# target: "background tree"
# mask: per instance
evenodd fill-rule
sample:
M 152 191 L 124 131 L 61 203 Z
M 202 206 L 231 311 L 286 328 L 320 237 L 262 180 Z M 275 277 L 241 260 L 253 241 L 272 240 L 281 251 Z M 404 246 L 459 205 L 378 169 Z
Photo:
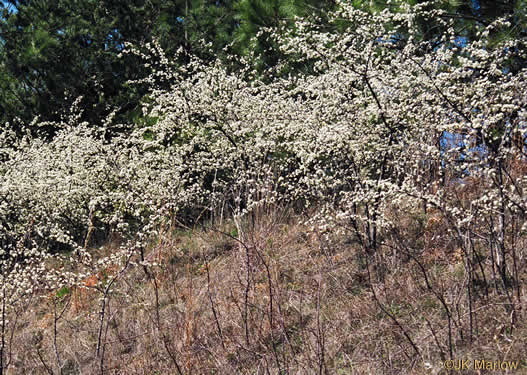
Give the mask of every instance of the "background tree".
M 240 26 L 236 29 L 234 42 L 236 54 L 250 57 L 258 70 L 273 68 L 282 60 L 286 58 L 284 54 L 279 52 L 277 40 L 280 34 L 284 36 L 294 32 L 294 23 L 295 17 L 306 18 L 317 16 L 321 22 L 325 15 L 335 7 L 335 1 L 331 0 L 318 1 L 310 0 L 239 0 L 236 4 L 237 17 Z M 288 60 L 289 67 L 298 70 L 306 67 L 297 66 L 294 60 Z
M 313 71 L 313 62 L 302 61 L 295 55 L 285 54 L 279 50 L 277 41 L 282 36 L 295 34 L 294 17 L 317 19 L 321 31 L 343 32 L 347 27 L 327 22 L 327 13 L 338 5 L 332 0 L 317 1 L 313 0 L 136 0 L 123 2 L 86 0 L 6 0 L 0 4 L 0 123 L 11 122 L 16 118 L 27 124 L 38 116 L 41 121 L 59 121 L 78 97 L 82 97 L 81 105 L 83 109 L 81 119 L 97 125 L 110 113 L 116 110 L 116 123 L 136 122 L 141 115 L 140 105 L 147 91 L 142 85 L 127 86 L 126 82 L 146 77 L 149 73 L 136 56 L 128 55 L 120 56 L 125 42 L 137 45 L 157 39 L 170 58 L 181 46 L 185 52 L 175 63 L 186 64 L 190 55 L 209 61 L 226 56 L 226 52 L 248 58 L 260 73 L 270 69 L 283 76 L 292 73 Z M 460 44 L 477 37 L 477 32 L 500 16 L 505 16 L 509 24 L 498 29 L 492 37 L 497 41 L 525 36 L 526 28 L 525 0 L 507 1 L 499 3 L 474 0 L 452 0 L 427 4 L 430 9 L 442 9 L 443 13 L 435 19 L 415 18 L 421 29 L 420 39 L 430 41 L 430 49 L 436 48 L 441 42 L 440 35 L 444 35 L 444 21 L 449 19 L 454 26 Z M 389 8 L 393 11 L 402 10 L 408 4 L 424 3 L 419 0 L 370 1 L 354 0 L 352 6 L 374 13 Z M 516 57 L 508 62 L 507 69 L 518 71 L 525 63 L 524 59 Z M 54 130 L 47 126 L 42 126 L 34 133 L 53 134 Z M 394 38 L 404 38 L 404 33 L 400 31 Z M 231 61 L 234 70 L 236 66 L 236 58 Z
M 138 45 L 156 38 L 169 55 L 181 47 L 189 54 L 207 54 L 210 60 L 215 54 L 196 47 L 201 39 L 212 43 L 212 48 L 219 51 L 227 44 L 235 26 L 231 2 L 199 0 L 169 1 L 142 1 L 120 2 L 84 0 L 79 1 L 59 0 L 46 1 L 30 0 L 9 0 L 1 5 L 2 17 L 0 21 L 1 44 L 0 49 L 0 63 L 2 67 L 0 84 L 3 89 L 0 98 L 0 121 L 5 122 L 18 118 L 29 124 L 37 115 L 41 121 L 58 121 L 78 97 L 82 97 L 82 119 L 96 125 L 112 111 L 117 109 L 117 119 L 123 121 L 137 118 L 140 102 L 146 92 L 139 84 L 129 88 L 125 83 L 131 79 L 139 79 L 148 75 L 148 70 L 143 67 L 136 55 L 121 55 L 125 42 Z M 46 134 L 51 134 L 55 131 L 45 126 L 38 129 Z

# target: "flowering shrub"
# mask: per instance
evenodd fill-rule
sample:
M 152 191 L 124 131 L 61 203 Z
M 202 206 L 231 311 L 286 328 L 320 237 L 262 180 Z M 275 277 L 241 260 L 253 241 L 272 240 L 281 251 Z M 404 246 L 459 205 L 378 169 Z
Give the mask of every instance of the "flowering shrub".
M 335 22 L 347 21 L 339 33 L 321 32 L 316 25 L 298 21 L 296 34 L 279 41 L 283 52 L 313 65 L 317 74 L 246 80 L 252 71 L 229 72 L 218 63 L 205 64 L 196 59 L 183 67 L 172 67 L 157 46 L 146 46 L 152 54 L 143 56 L 154 71 L 147 81 L 154 85 L 144 111 L 146 121 L 128 134 L 105 139 L 104 128 L 97 130 L 87 124 L 68 123 L 51 142 L 25 137 L 12 146 L 13 138 L 3 133 L 0 196 L 0 278 L 6 307 L 40 287 L 45 279 L 51 289 L 82 279 L 86 275 L 50 272 L 42 261 L 73 250 L 72 262 L 91 266 L 88 248 L 112 232 L 129 241 L 109 260 L 122 262 L 131 251 L 145 247 L 149 238 L 177 219 L 197 219 L 201 214 L 242 216 L 268 205 L 298 203 L 320 207 L 313 221 L 321 231 L 352 234 L 369 254 L 380 252 L 390 236 L 400 251 L 419 255 L 425 248 L 410 249 L 396 236 L 399 218 L 389 215 L 393 207 L 403 207 L 410 212 L 436 210 L 448 224 L 448 234 L 463 251 L 469 276 L 486 278 L 476 259 L 488 258 L 493 265 L 496 288 L 504 288 L 515 305 L 509 288 L 518 277 L 516 240 L 526 232 L 525 153 L 527 70 L 511 70 L 511 61 L 526 59 L 525 42 L 517 40 L 489 46 L 487 35 L 501 26 L 500 20 L 482 30 L 479 39 L 460 47 L 446 17 L 442 20 L 446 32 L 434 48 L 420 38 L 416 20 L 441 19 L 441 10 L 428 10 L 427 4 L 371 15 L 340 1 L 340 9 L 329 17 Z M 472 191 L 460 193 L 471 179 Z

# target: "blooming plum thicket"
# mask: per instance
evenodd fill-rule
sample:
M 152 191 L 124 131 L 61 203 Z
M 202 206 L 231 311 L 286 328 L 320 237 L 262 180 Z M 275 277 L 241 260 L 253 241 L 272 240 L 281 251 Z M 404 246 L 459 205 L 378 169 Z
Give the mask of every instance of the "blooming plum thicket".
M 94 237 L 116 233 L 129 240 L 112 259 L 119 260 L 133 249 L 144 248 L 148 239 L 180 215 L 227 212 L 238 217 L 261 207 L 296 202 L 320 207 L 312 223 L 336 233 L 351 232 L 370 254 L 378 251 L 399 223 L 389 212 L 391 207 L 403 206 L 412 212 L 421 208 L 438 210 L 449 225 L 448 233 L 465 252 L 468 269 L 475 271 L 472 255 L 487 248 L 499 281 L 506 291 L 518 274 L 509 264 L 520 256 L 511 245 L 526 231 L 525 152 L 527 70 L 509 71 L 512 59 L 526 60 L 525 42 L 517 39 L 490 46 L 487 35 L 503 26 L 500 20 L 481 30 L 480 39 L 459 47 L 449 21 L 426 3 L 392 12 L 388 9 L 372 16 L 341 0 L 338 10 L 329 17 L 334 22 L 346 21 L 337 33 L 324 32 L 316 25 L 298 21 L 294 35 L 279 41 L 283 53 L 315 66 L 313 74 L 244 79 L 252 75 L 251 68 L 231 73 L 218 62 L 206 64 L 194 58 L 185 67 L 173 67 L 155 44 L 146 46 L 152 54 L 144 56 L 154 73 L 144 81 L 154 86 L 143 112 L 147 120 L 130 133 L 106 138 L 103 130 L 81 123 L 66 123 L 51 142 L 25 137 L 13 145 L 8 133 L 3 134 L 0 195 L 0 281 L 9 306 L 40 286 L 44 280 L 53 279 L 49 289 L 83 278 L 52 274 L 42 261 L 51 256 L 62 258 L 65 250 L 77 253 L 70 261 L 92 266 L 88 250 Z M 447 32 L 431 49 L 431 42 L 421 40 L 417 23 L 439 18 Z M 457 188 L 468 182 L 467 177 L 479 183 L 470 197 L 460 197 Z M 455 134 L 462 140 L 446 148 L 446 140 Z

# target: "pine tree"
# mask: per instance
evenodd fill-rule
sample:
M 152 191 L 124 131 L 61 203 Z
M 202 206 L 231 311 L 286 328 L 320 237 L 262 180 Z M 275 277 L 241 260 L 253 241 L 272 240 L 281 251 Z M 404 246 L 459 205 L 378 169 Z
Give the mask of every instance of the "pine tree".
M 168 55 L 172 56 L 179 47 L 183 47 L 188 55 L 193 54 L 212 59 L 230 42 L 235 25 L 232 2 L 204 0 L 154 0 L 150 1 L 138 0 L 122 2 L 89 0 L 10 0 L 1 5 L 0 33 L 2 41 L 0 45 L 0 63 L 3 69 L 0 75 L 0 122 L 12 121 L 16 116 L 27 124 L 37 116 L 44 121 L 58 121 L 77 98 L 82 97 L 80 105 L 83 109 L 81 119 L 97 124 L 116 108 L 118 120 L 129 121 L 138 116 L 141 98 L 147 93 L 140 86 L 128 87 L 126 81 L 144 77 L 149 74 L 135 55 L 121 55 L 125 41 L 137 45 L 157 39 Z M 202 47 L 201 39 L 213 44 L 213 53 Z M 53 130 L 42 127 L 38 130 L 53 134 Z
M 238 54 L 252 57 L 254 63 L 260 71 L 274 67 L 278 64 L 280 60 L 286 58 L 278 50 L 276 40 L 278 35 L 271 35 L 268 30 L 272 28 L 275 33 L 289 33 L 293 31 L 295 17 L 306 18 L 313 16 L 323 16 L 335 7 L 334 1 L 328 0 L 323 1 L 303 0 L 239 0 L 236 5 L 239 27 L 235 33 L 235 49 Z M 294 61 L 289 61 L 289 67 L 294 69 Z

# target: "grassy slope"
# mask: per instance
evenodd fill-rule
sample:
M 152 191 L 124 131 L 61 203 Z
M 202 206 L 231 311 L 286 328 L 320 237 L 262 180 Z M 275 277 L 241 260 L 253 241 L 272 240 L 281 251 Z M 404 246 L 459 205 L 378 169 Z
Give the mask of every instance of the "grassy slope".
M 93 288 L 64 291 L 53 298 L 36 299 L 34 304 L 20 314 L 17 333 L 13 346 L 11 373 L 43 374 L 59 373 L 58 362 L 62 365 L 62 374 L 98 374 L 102 363 L 105 374 L 178 374 L 178 368 L 185 374 L 365 374 L 442 374 L 442 358 L 450 358 L 447 315 L 437 294 L 445 298 L 451 317 L 453 359 L 519 360 L 524 369 L 513 373 L 526 373 L 527 329 L 524 317 L 527 300 L 523 295 L 515 297 L 518 313 L 512 318 L 505 296 L 491 288 L 487 297 L 481 284 L 473 315 L 471 336 L 466 301 L 466 278 L 462 256 L 444 240 L 445 229 L 440 218 L 432 216 L 400 217 L 401 229 L 408 240 L 423 249 L 418 259 L 425 269 L 432 289 L 427 288 L 420 266 L 407 255 L 384 246 L 378 254 L 367 257 L 352 238 L 336 238 L 328 242 L 302 224 L 303 218 L 277 211 L 261 217 L 238 234 L 232 221 L 210 228 L 174 232 L 165 236 L 149 249 L 148 258 L 160 265 L 146 268 L 133 264 L 115 280 L 100 332 L 100 294 Z M 97 279 L 110 280 L 117 270 L 110 267 L 107 274 L 95 275 L 85 283 L 92 286 Z M 96 354 L 99 330 L 102 338 L 97 359 Z M 525 259 L 519 259 L 519 264 L 525 276 Z M 231 235 L 243 237 L 243 243 L 233 239 Z M 111 245 L 98 251 L 111 252 Z M 470 369 L 463 374 L 479 373 Z

